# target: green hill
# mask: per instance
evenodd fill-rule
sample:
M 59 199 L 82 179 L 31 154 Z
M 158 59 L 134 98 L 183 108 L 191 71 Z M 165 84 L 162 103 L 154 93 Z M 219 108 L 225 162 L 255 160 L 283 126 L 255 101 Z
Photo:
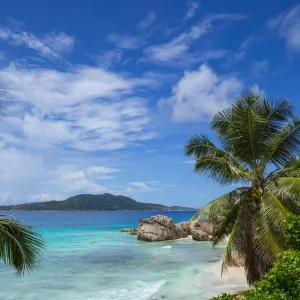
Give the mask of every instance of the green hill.
M 181 207 L 177 206 L 170 207 L 158 204 L 138 202 L 128 197 L 120 195 L 116 196 L 111 194 L 106 193 L 99 195 L 85 194 L 74 196 L 62 201 L 53 201 L 30 203 L 6 206 L 0 206 L 1 211 L 15 210 L 34 211 L 44 211 L 48 210 L 67 211 L 98 211 L 105 210 L 109 211 L 118 210 L 146 210 L 165 211 L 170 210 L 181 211 L 196 210 L 192 208 Z

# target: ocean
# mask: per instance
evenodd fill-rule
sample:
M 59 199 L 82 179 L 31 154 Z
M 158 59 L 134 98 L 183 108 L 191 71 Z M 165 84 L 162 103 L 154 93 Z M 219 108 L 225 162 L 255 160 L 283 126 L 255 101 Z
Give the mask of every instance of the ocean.
M 0 264 L 0 300 L 7 300 L 157 300 L 161 299 L 178 300 L 203 300 L 222 293 L 242 290 L 247 287 L 241 270 L 226 274 L 222 278 L 220 272 L 220 265 L 224 251 L 224 246 L 213 248 L 209 242 L 196 242 L 189 240 L 183 240 L 149 243 L 138 241 L 135 236 L 119 232 L 123 227 L 137 227 L 138 219 L 156 215 L 162 212 L 145 211 L 120 211 L 106 212 L 7 212 L 8 215 L 34 227 L 44 237 L 46 248 L 42 262 L 36 271 L 21 277 L 16 276 L 11 268 Z M 194 212 L 163 212 L 177 222 L 188 221 Z

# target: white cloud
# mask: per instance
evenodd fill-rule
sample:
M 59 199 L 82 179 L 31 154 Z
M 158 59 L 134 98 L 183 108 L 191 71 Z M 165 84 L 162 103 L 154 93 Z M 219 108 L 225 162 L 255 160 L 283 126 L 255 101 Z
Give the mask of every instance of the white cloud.
M 200 68 L 194 71 L 186 71 L 183 77 L 172 87 L 172 97 L 165 99 L 161 99 L 158 103 L 159 107 L 164 108 L 170 108 L 173 120 L 176 121 L 197 120 L 206 119 L 218 111 L 228 106 L 230 102 L 242 91 L 242 82 L 233 76 L 224 77 L 217 74 L 207 65 L 203 63 Z
M 135 27 L 131 33 L 125 33 L 121 34 L 112 32 L 106 35 L 106 41 L 113 44 L 117 47 L 123 49 L 139 49 L 147 43 L 147 39 L 152 36 L 157 28 L 157 26 L 155 26 L 156 16 L 154 12 L 149 12 L 146 17 L 139 22 Z
M 187 164 L 195 164 L 195 160 L 185 160 L 184 163 Z
M 260 88 L 260 87 L 257 83 L 253 83 L 255 84 L 251 85 L 249 90 L 252 92 L 254 92 L 256 94 L 262 96 L 260 97 L 264 97 L 266 96 L 266 92 L 265 90 Z
M 188 3 L 188 7 L 184 17 L 183 20 L 184 21 L 185 21 L 194 17 L 196 13 L 196 12 L 199 8 L 200 6 L 198 2 L 194 1 L 189 1 Z
M 272 19 L 267 23 L 267 27 L 274 30 L 277 30 L 280 37 L 284 39 L 286 43 L 288 48 L 292 51 L 300 51 L 300 3 L 291 9 L 282 13 L 276 17 Z
M 138 189 L 127 188 L 127 191 L 139 192 L 144 191 L 142 192 L 149 191 L 155 191 L 160 190 L 164 188 L 167 188 L 174 187 L 174 184 L 170 183 L 163 183 L 156 181 L 140 181 L 138 182 L 130 182 L 129 184 Z
M 197 54 L 190 54 L 189 51 L 193 43 L 200 38 L 213 30 L 213 22 L 226 21 L 232 20 L 235 21 L 245 18 L 245 16 L 238 14 L 216 14 L 207 16 L 204 20 L 196 25 L 192 26 L 188 31 L 179 35 L 167 43 L 152 46 L 145 49 L 146 60 L 158 63 L 162 63 L 172 65 L 182 65 L 186 66 L 188 64 L 203 61 L 203 51 L 201 51 Z M 222 50 L 213 50 L 211 51 L 207 51 L 206 50 L 205 54 L 208 58 L 210 52 L 214 54 L 210 58 L 219 58 L 223 56 L 225 52 Z
M 112 97 L 119 93 L 128 91 L 134 86 L 133 82 L 113 73 L 107 71 L 101 68 L 90 67 L 86 66 L 80 66 L 75 68 L 69 72 L 64 72 L 51 69 L 29 69 L 12 65 L 0 71 L 0 78 L 10 97 L 15 100 L 28 102 L 42 110 L 53 111 L 61 111 L 61 107 L 77 104 L 97 98 Z
M 261 42 L 261 38 L 257 36 L 251 36 L 247 38 L 239 45 L 239 46 L 237 50 L 230 55 L 228 55 L 228 59 L 226 63 L 223 65 L 226 67 L 231 67 L 232 65 L 233 64 L 240 61 L 244 59 L 250 50 L 259 43 Z
M 179 57 L 188 52 L 191 44 L 200 37 L 205 34 L 209 32 L 210 29 L 209 24 L 202 23 L 198 25 L 191 27 L 189 31 L 180 35 L 168 43 L 149 47 L 145 51 L 145 52 L 149 59 L 160 62 L 169 62 Z
M 56 166 L 58 165 L 48 165 L 42 157 L 36 154 L 25 153 L 24 149 L 20 150 L 13 148 L 8 148 L 4 149 L 0 149 L 0 205 L 8 204 L 21 203 L 37 201 L 62 200 L 77 193 L 101 193 L 109 189 L 103 185 L 103 182 L 114 178 L 115 174 L 120 171 L 119 169 L 96 165 L 91 165 L 82 161 L 77 161 L 77 164 Z
M 260 38 L 259 38 L 255 36 L 251 36 L 244 40 L 241 45 L 240 45 L 238 50 L 235 56 L 235 57 L 236 60 L 240 60 L 244 58 L 251 48 L 253 48 L 259 41 L 260 43 Z
M 59 53 L 69 53 L 72 51 L 75 44 L 75 38 L 66 34 L 63 32 L 53 32 L 50 34 L 45 36 L 44 41 L 46 45 L 47 45 Z
M 142 31 L 147 30 L 156 20 L 156 16 L 153 12 L 149 12 L 147 16 L 142 20 L 138 23 L 137 28 Z
M 109 42 L 114 44 L 118 47 L 124 49 L 139 49 L 145 42 L 141 37 L 133 35 L 123 35 L 115 33 L 111 33 L 107 35 L 106 40 Z
M 252 66 L 252 71 L 254 76 L 259 77 L 263 75 L 269 71 L 269 62 L 267 60 L 264 60 L 260 61 L 253 61 Z
M 146 99 L 130 96 L 134 89 L 149 85 L 155 85 L 155 79 L 148 76 L 139 78 L 133 78 L 121 76 L 103 69 L 84 66 L 78 67 L 69 72 L 61 72 L 50 69 L 25 69 L 12 66 L 0 71 L 0 78 L 6 90 L 8 99 L 15 102 L 13 106 L 20 105 L 21 109 L 14 112 L 11 110 L 7 121 L 13 123 L 14 132 L 10 135 L 2 136 L 2 142 L 10 144 L 14 137 L 20 140 L 19 145 L 39 148 L 53 146 L 66 145 L 70 148 L 88 151 L 103 150 L 110 150 L 123 148 L 137 141 L 153 138 L 154 134 L 150 128 L 150 114 Z
M 97 167 L 89 167 L 83 169 L 76 165 L 64 165 L 51 172 L 51 180 L 48 181 L 47 185 L 53 186 L 54 185 L 64 191 L 64 194 L 69 195 L 74 195 L 74 193 L 79 193 L 83 191 L 89 191 L 89 193 L 100 193 L 106 191 L 108 187 L 105 187 L 99 184 L 99 180 L 107 173 L 113 173 L 118 170 L 113 169 Z
M 119 49 L 115 49 L 115 50 L 104 51 L 99 55 L 96 56 L 95 59 L 97 63 L 100 67 L 108 68 L 112 66 L 113 65 L 117 64 L 121 61 L 123 53 L 123 50 Z
M 39 191 L 42 181 L 47 179 L 46 168 L 43 159 L 37 156 L 12 148 L 0 149 L 0 203 L 15 203 L 23 201 L 25 202 L 29 201 L 32 196 Z
M 45 36 L 38 37 L 32 33 L 26 31 L 17 26 L 13 28 L 5 27 L 0 27 L 0 39 L 5 41 L 13 45 L 26 47 L 35 51 L 40 55 L 47 58 L 52 60 L 62 61 L 62 54 L 71 52 L 75 43 L 74 37 L 70 36 L 63 32 L 53 32 Z

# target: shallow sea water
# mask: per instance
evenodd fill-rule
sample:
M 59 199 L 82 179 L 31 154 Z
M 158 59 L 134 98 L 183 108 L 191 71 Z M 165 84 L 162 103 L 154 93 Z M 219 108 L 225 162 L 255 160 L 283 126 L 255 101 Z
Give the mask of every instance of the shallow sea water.
M 31 225 L 43 236 L 46 243 L 46 249 L 43 260 L 36 272 L 22 277 L 17 277 L 12 269 L 0 264 L 0 300 L 145 300 L 165 299 L 176 300 L 186 299 L 193 300 L 207 299 L 223 292 L 238 291 L 247 288 L 242 270 L 226 273 L 221 279 L 220 266 L 224 247 L 213 248 L 209 242 L 196 242 L 189 240 L 182 240 L 167 242 L 148 243 L 137 241 L 135 236 L 119 232 L 123 227 L 136 227 L 139 219 L 158 214 L 156 212 L 118 212 L 23 212 L 7 213 L 13 217 Z M 192 216 L 192 212 L 164 212 L 177 222 L 186 221 Z

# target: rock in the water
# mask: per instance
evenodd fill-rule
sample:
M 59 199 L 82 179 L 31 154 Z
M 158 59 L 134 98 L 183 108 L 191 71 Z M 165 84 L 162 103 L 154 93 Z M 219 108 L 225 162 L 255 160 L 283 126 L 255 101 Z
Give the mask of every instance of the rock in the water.
M 213 223 L 208 221 L 203 221 L 198 220 L 190 222 L 190 229 L 192 237 L 193 240 L 200 241 L 210 241 L 213 234 L 215 228 Z
M 208 221 L 202 221 L 198 220 L 190 222 L 183 222 L 175 224 L 172 219 L 166 216 L 161 215 L 157 215 L 149 218 L 139 220 L 139 227 L 137 230 L 137 239 L 144 241 L 159 241 L 172 240 L 180 238 L 185 238 L 191 235 L 193 240 L 200 241 L 210 241 L 214 231 L 215 227 L 213 223 Z
M 120 231 L 126 233 L 133 235 L 137 235 L 137 228 L 125 228 Z
M 194 220 L 196 221 L 191 221 L 189 225 L 191 231 L 199 230 L 200 229 L 205 233 L 210 236 L 212 236 L 214 232 L 215 228 L 215 226 L 213 222 L 208 221 Z
M 190 233 L 192 234 L 192 239 L 196 241 L 209 241 L 211 240 L 211 236 L 207 235 L 205 232 L 200 229 L 196 230 L 194 230 Z
M 137 240 L 148 241 L 161 241 L 177 239 L 179 236 L 176 226 L 172 219 L 166 216 L 161 215 L 157 215 L 149 218 L 139 220 L 139 226 L 137 236 Z
M 179 223 L 175 225 L 176 227 L 177 232 L 178 236 L 178 238 L 184 238 L 188 237 L 191 233 L 190 227 L 189 226 L 189 222 L 182 222 L 180 223 Z

